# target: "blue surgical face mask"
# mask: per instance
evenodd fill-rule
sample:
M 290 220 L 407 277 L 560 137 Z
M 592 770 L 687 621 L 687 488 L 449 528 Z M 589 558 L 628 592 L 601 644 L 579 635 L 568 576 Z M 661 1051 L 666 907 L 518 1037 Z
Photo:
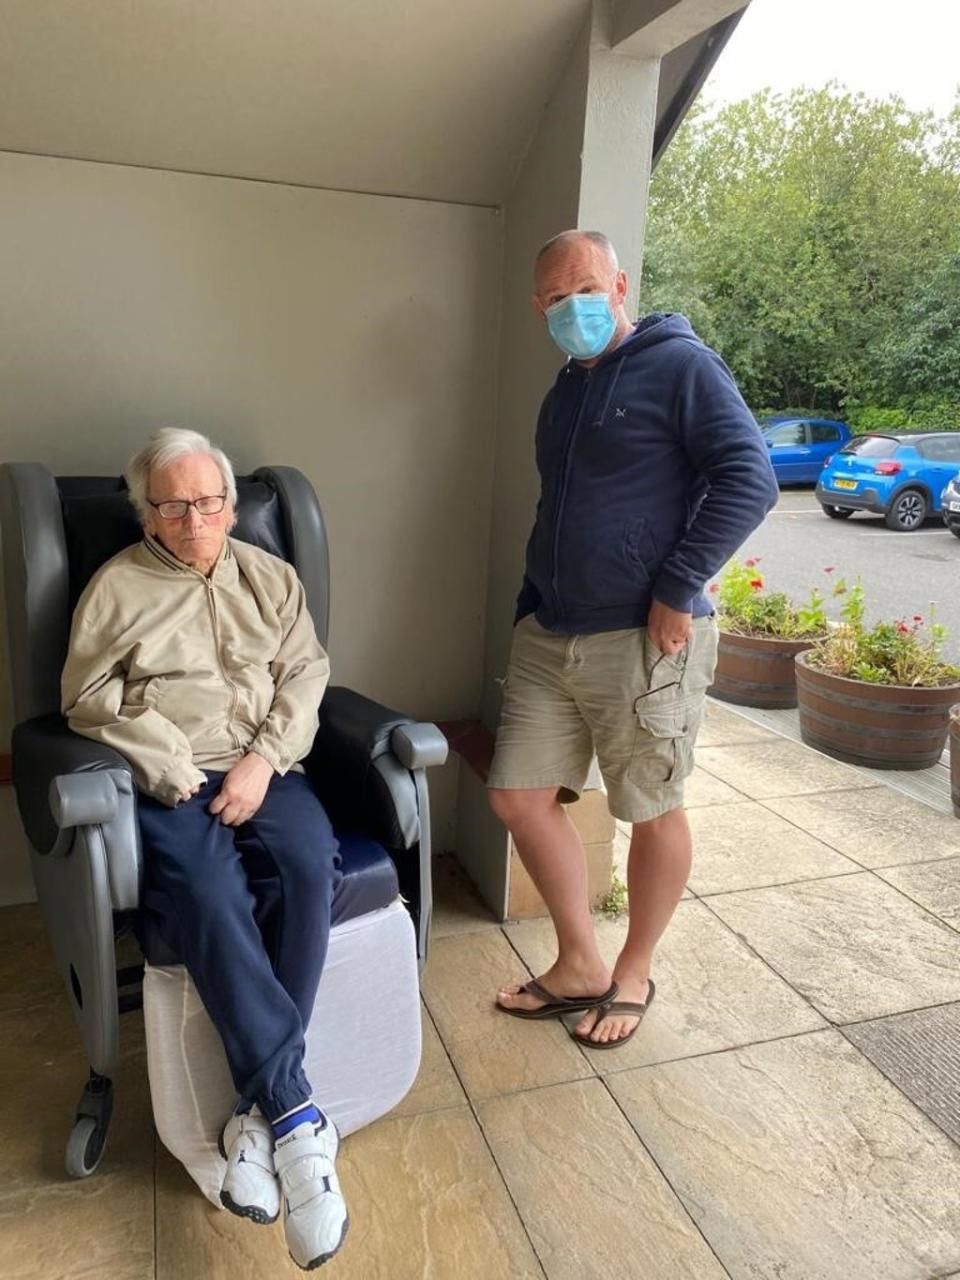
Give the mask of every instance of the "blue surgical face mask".
M 548 331 L 558 347 L 568 355 L 576 359 L 593 359 L 602 354 L 609 344 L 615 332 L 616 322 L 607 294 L 573 294 L 546 309 L 545 314 Z

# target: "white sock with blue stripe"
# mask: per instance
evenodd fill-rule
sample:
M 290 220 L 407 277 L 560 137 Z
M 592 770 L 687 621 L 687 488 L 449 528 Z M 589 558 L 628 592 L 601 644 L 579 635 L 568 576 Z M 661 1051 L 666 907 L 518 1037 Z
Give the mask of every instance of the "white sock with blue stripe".
M 311 1099 L 285 1113 L 271 1122 L 275 1140 L 279 1139 L 300 1125 L 306 1123 L 319 1124 L 326 1121 L 321 1111 Z

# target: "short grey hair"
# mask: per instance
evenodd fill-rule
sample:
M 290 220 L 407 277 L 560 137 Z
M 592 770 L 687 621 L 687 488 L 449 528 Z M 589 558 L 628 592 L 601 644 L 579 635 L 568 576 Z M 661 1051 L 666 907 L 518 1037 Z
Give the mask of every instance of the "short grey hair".
M 545 242 L 538 251 L 534 263 L 534 270 L 549 255 L 555 250 L 568 248 L 585 240 L 601 249 L 607 257 L 613 272 L 619 271 L 619 262 L 613 243 L 605 233 L 599 231 L 571 229 L 561 232 Z
M 131 501 L 142 524 L 149 515 L 148 487 L 151 472 L 168 466 L 180 458 L 194 454 L 209 455 L 220 470 L 228 500 L 235 509 L 237 498 L 235 477 L 230 461 L 221 449 L 213 445 L 205 435 L 193 430 L 175 427 L 168 427 L 158 430 L 129 462 L 124 473 Z

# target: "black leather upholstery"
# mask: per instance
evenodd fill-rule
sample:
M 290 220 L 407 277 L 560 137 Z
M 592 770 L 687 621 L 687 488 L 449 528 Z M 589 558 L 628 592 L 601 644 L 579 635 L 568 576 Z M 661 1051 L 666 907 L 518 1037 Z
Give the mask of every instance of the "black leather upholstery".
M 377 759 L 389 753 L 391 733 L 399 726 L 412 723 L 410 719 L 347 688 L 335 686 L 328 688 L 320 708 L 320 725 L 310 754 L 303 765 L 336 828 L 349 828 L 355 825 L 357 814 L 364 816 L 364 829 L 390 848 L 397 850 L 410 847 L 411 816 L 416 830 L 416 813 L 408 814 L 404 808 L 415 800 L 405 786 L 400 795 L 391 787 L 389 778 L 372 766 Z
M 97 477 L 60 477 L 57 482 L 60 493 L 69 568 L 70 610 L 74 607 L 89 579 L 108 559 L 140 539 L 142 531 L 122 480 Z M 231 535 L 284 559 L 290 559 L 283 513 L 277 491 L 264 479 L 237 477 L 237 523 Z

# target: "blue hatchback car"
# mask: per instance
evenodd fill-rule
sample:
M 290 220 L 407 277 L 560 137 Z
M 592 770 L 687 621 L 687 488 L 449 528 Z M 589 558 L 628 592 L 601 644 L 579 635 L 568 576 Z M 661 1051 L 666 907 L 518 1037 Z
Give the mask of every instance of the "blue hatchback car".
M 836 519 L 848 518 L 859 510 L 883 515 L 887 526 L 895 531 L 906 532 L 919 529 L 928 516 L 941 510 L 941 494 L 960 466 L 960 432 L 914 432 L 873 433 L 852 439 L 825 467 L 816 486 L 816 496 L 827 516 Z
M 829 419 L 776 416 L 759 420 L 759 424 L 770 453 L 770 459 L 779 484 L 816 483 L 824 465 L 852 436 L 851 429 L 843 422 Z

